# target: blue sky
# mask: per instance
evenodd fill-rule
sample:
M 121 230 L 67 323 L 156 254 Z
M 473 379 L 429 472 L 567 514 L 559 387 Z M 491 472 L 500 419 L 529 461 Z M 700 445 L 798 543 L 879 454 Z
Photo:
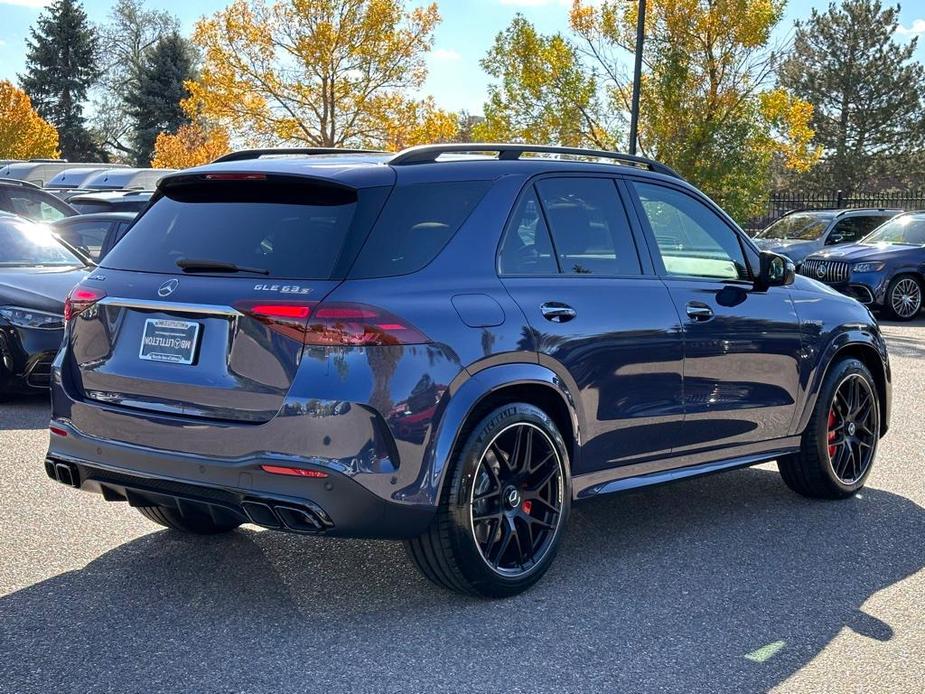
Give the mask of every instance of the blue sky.
M 486 95 L 486 79 L 478 63 L 490 46 L 496 33 L 507 25 L 516 12 L 522 12 L 545 33 L 567 29 L 567 15 L 572 0 L 438 0 L 443 20 L 436 33 L 434 50 L 429 60 L 430 74 L 423 93 L 432 94 L 441 106 L 454 111 L 465 109 L 479 114 Z M 0 79 L 16 79 L 16 73 L 22 69 L 25 37 L 42 8 L 50 0 L 0 0 Z M 188 0 L 182 3 L 165 0 L 149 0 L 148 6 L 168 10 L 179 17 L 185 30 L 189 31 L 200 16 L 211 13 L 227 5 L 230 0 Z M 907 0 L 900 16 L 902 28 L 898 38 L 904 40 L 913 35 L 920 35 L 917 57 L 925 63 L 925 6 L 918 0 Z M 789 34 L 794 20 L 809 16 L 811 8 L 825 9 L 828 1 L 792 0 L 788 5 L 786 17 L 778 29 L 781 39 Z M 111 0 L 83 0 L 92 21 L 104 22 L 112 4 Z

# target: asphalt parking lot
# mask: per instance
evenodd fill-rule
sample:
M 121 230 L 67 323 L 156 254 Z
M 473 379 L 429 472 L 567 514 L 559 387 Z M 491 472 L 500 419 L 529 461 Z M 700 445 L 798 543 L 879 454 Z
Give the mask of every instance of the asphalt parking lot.
M 925 437 L 922 414 L 925 391 L 925 319 L 911 325 L 885 325 L 893 353 L 894 403 L 892 426 L 866 490 L 846 503 L 806 501 L 785 489 L 774 464 L 578 504 L 559 557 L 544 581 L 523 596 L 500 602 L 476 601 L 441 591 L 421 578 L 396 543 L 316 539 L 245 529 L 217 538 L 185 538 L 151 524 L 130 508 L 50 483 L 41 467 L 47 439 L 48 406 L 40 397 L 0 405 L 0 692 L 182 691 L 187 692 L 391 691 L 399 692 L 686 691 L 921 692 L 925 681 Z

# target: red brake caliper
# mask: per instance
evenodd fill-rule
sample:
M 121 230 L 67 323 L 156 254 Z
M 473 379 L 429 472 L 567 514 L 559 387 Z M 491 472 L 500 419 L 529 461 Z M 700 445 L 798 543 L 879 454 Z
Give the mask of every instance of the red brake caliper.
M 532 507 L 532 502 L 529 500 L 524 500 L 521 505 L 522 511 L 526 514 L 530 514 Z
M 836 446 L 832 445 L 832 443 L 836 437 L 836 431 L 834 430 L 837 420 L 834 408 L 830 410 L 828 421 L 828 432 L 827 441 L 829 442 L 828 449 L 828 454 L 830 458 L 834 457 L 836 450 Z

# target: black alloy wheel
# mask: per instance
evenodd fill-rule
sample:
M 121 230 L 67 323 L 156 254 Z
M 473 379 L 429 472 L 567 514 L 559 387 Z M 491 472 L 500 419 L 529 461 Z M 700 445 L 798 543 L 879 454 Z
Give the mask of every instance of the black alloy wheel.
M 462 593 L 487 598 L 509 597 L 527 590 L 545 574 L 554 559 L 569 515 L 571 496 L 568 449 L 553 419 L 541 409 L 529 403 L 514 402 L 477 414 L 448 463 L 439 506 L 434 521 L 424 534 L 405 542 L 408 555 L 425 576 L 439 586 Z
M 872 469 L 881 433 L 880 414 L 881 402 L 875 381 L 868 367 L 858 360 L 848 357 L 833 363 L 826 374 L 815 403 L 811 417 L 803 433 L 799 451 L 779 458 L 778 467 L 785 483 L 794 491 L 804 496 L 822 499 L 848 499 L 863 487 Z
M 470 506 L 472 533 L 482 558 L 493 571 L 509 576 L 519 576 L 529 571 L 541 561 L 558 530 L 563 500 L 563 471 L 558 452 L 549 436 L 534 424 L 522 422 L 510 425 L 497 434 L 485 451 L 476 471 L 475 483 L 472 487 Z
M 851 486 L 864 477 L 873 460 L 879 436 L 876 397 L 868 381 L 858 374 L 852 374 L 845 377 L 836 389 L 829 412 L 827 424 L 827 451 L 829 463 L 836 478 L 846 486 Z

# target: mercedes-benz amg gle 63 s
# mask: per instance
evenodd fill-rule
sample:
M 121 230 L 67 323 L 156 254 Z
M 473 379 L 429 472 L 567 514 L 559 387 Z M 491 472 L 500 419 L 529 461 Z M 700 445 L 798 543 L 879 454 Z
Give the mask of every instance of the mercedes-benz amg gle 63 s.
M 134 225 L 68 299 L 66 338 L 53 367 L 53 411 L 46 471 L 55 480 L 129 504 L 155 523 L 196 534 L 229 531 L 246 522 L 301 534 L 404 539 L 410 558 L 434 583 L 473 595 L 506 597 L 538 581 L 554 558 L 573 503 L 596 495 L 776 460 L 787 485 L 809 498 L 847 498 L 864 485 L 889 418 L 890 372 L 884 340 L 866 307 L 809 278 L 796 276 L 790 260 L 758 249 L 723 211 L 663 164 L 615 153 L 503 144 L 455 144 L 414 148 L 397 154 L 303 150 L 239 152 L 202 167 L 168 175 Z

